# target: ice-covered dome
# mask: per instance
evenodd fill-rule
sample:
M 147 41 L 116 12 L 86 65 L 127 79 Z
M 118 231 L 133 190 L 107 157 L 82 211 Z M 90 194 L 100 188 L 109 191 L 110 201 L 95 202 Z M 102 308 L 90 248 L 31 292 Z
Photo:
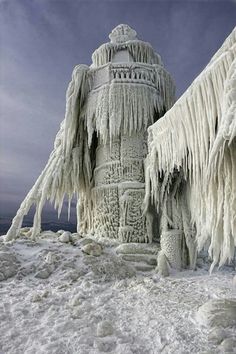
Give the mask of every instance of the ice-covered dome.
M 137 34 L 135 30 L 134 30 L 129 26 L 125 24 L 120 24 L 112 30 L 112 31 L 109 35 L 109 37 L 112 43 L 123 43 L 130 40 L 134 40 L 138 37 L 136 37 Z

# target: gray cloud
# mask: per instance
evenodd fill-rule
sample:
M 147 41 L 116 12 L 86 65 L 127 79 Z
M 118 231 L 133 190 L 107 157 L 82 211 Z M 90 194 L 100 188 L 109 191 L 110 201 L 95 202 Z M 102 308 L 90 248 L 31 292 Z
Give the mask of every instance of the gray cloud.
M 118 23 L 128 23 L 136 29 L 140 38 L 151 43 L 156 50 L 160 53 L 167 68 L 175 78 L 178 96 L 184 91 L 203 68 L 235 25 L 236 11 L 236 2 L 186 1 L 87 1 L 63 0 L 59 1 L 41 0 L 4 1 L 0 2 L 1 12 L 1 54 L 0 73 L 1 77 L 0 92 L 1 133 L 0 138 L 1 158 L 0 162 L 1 196 L 1 213 L 7 212 L 14 214 L 16 207 L 34 182 L 46 162 L 52 147 L 55 135 L 64 116 L 65 102 L 65 92 L 74 66 L 79 63 L 91 64 L 91 54 L 101 44 L 108 40 L 108 34 Z

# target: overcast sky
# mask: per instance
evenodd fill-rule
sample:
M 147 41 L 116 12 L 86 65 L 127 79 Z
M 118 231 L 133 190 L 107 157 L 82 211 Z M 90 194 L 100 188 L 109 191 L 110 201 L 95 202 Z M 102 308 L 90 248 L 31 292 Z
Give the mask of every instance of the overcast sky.
M 236 24 L 236 1 L 196 1 L 192 0 L 188 1 L 120 1 L 34 0 L 0 0 L 1 19 L 0 108 L 1 112 L 0 141 L 1 154 L 0 167 L 0 209 L 1 215 L 8 214 L 13 216 L 17 208 L 44 166 L 52 149 L 54 138 L 64 115 L 65 103 L 65 92 L 74 66 L 80 63 L 91 64 L 91 53 L 101 44 L 108 41 L 108 35 L 114 27 L 120 23 L 127 23 L 137 31 L 139 38 L 149 42 L 162 57 L 164 64 L 175 80 L 177 88 L 177 96 L 183 93 L 208 62 Z

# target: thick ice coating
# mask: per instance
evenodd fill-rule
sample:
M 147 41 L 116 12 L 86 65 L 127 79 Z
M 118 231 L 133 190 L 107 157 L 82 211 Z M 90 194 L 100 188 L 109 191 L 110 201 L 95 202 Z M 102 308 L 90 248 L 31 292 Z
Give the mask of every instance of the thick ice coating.
M 17 237 L 24 217 L 32 205 L 37 205 L 31 237 L 34 238 L 40 233 L 42 209 L 47 199 L 54 202 L 59 214 L 66 194 L 70 200 L 75 193 L 78 201 L 78 220 L 80 232 L 86 233 L 93 232 L 102 236 L 120 239 L 125 242 L 152 242 L 152 234 L 149 226 L 149 218 L 142 214 L 142 205 L 144 194 L 144 159 L 146 155 L 147 127 L 151 125 L 173 105 L 174 99 L 174 85 L 168 72 L 164 69 L 159 55 L 155 53 L 150 44 L 136 39 L 136 32 L 126 25 L 119 25 L 110 34 L 111 42 L 103 45 L 95 51 L 91 67 L 84 65 L 75 66 L 66 96 L 66 109 L 65 118 L 57 135 L 52 153 L 45 168 L 33 187 L 22 203 L 5 238 L 9 240 Z
M 181 215 L 176 220 L 171 228 L 178 229 L 178 221 L 183 224 L 184 220 L 182 214 L 184 204 L 190 214 L 191 226 L 196 228 L 196 237 L 199 250 L 209 242 L 209 254 L 213 260 L 212 269 L 219 262 L 220 266 L 234 257 L 236 242 L 236 107 L 236 29 L 234 29 L 222 46 L 214 56 L 207 66 L 170 110 L 157 122 L 149 128 L 149 152 L 146 164 L 146 197 L 145 201 L 147 206 L 150 197 L 154 199 L 159 211 L 162 211 L 163 223 L 167 222 L 169 213 Z M 164 212 L 170 205 L 170 199 L 177 202 L 172 204 L 172 212 Z M 179 186 L 178 177 L 182 182 L 181 189 Z M 187 237 L 186 230 L 184 230 L 186 241 Z M 174 187 L 176 191 L 174 195 L 173 191 Z M 184 197 L 186 202 L 182 203 Z

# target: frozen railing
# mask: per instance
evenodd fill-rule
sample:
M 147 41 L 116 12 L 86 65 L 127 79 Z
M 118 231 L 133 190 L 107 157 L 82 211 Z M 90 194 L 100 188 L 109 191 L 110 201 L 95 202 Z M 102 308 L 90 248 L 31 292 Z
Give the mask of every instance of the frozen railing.
M 157 70 L 158 66 L 161 71 L 165 70 L 161 66 L 157 65 L 142 64 L 132 63 L 122 63 L 114 64 L 110 63 L 90 71 L 89 76 L 90 74 L 90 85 L 91 89 L 96 89 L 99 87 L 112 82 L 122 83 L 126 83 L 145 84 L 149 86 L 156 87 L 157 75 Z

